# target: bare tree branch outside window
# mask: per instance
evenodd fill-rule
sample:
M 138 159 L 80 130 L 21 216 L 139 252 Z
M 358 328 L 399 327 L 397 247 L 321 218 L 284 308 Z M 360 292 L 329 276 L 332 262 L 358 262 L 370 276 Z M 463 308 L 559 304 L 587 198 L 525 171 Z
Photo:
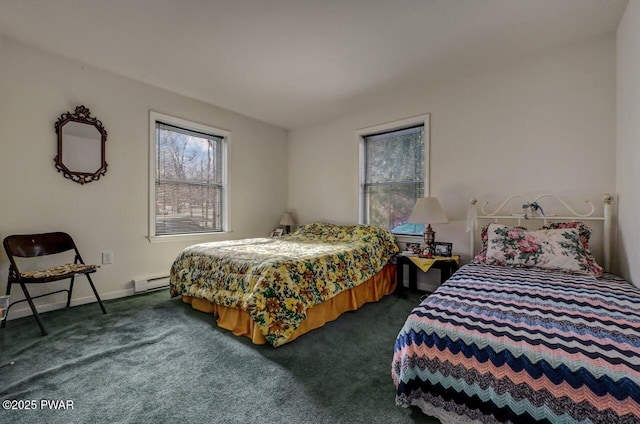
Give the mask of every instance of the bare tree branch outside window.
M 364 193 L 366 220 L 368 224 L 381 226 L 397 233 L 408 234 L 422 234 L 425 226 L 408 224 L 407 220 L 418 198 L 423 196 L 424 188 L 424 126 L 418 126 L 364 137 L 365 149 L 365 172 Z
M 212 134 L 205 134 L 156 122 L 156 168 L 155 199 L 156 235 L 179 234 L 222 231 L 222 146 L 223 138 Z

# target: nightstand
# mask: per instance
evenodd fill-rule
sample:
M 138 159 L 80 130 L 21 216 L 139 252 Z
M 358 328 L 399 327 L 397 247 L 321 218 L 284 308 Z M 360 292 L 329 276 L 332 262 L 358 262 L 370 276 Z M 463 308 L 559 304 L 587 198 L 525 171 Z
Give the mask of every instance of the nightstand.
M 399 296 L 404 296 L 404 287 L 403 283 L 404 271 L 404 265 L 408 265 L 409 269 L 409 277 L 408 281 L 410 289 L 417 290 L 417 275 L 419 268 L 411 259 L 411 257 L 400 254 L 401 255 L 396 256 L 397 270 L 396 280 L 397 282 L 395 294 Z M 440 269 L 441 283 L 444 283 L 447 279 L 451 277 L 458 268 L 459 256 L 455 255 L 451 257 L 435 257 L 434 260 L 429 269 L 434 268 Z

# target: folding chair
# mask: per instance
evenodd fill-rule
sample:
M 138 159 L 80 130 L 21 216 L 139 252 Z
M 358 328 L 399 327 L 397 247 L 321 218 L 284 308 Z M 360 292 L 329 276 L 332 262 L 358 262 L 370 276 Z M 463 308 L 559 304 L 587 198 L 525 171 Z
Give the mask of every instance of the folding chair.
M 107 313 L 105 308 L 91 279 L 90 274 L 96 272 L 97 265 L 86 265 L 83 260 L 71 236 L 62 232 L 39 234 L 13 235 L 5 238 L 3 244 L 10 263 L 6 296 L 10 295 L 12 284 L 19 284 L 24 294 L 25 299 L 10 303 L 9 308 L 17 303 L 27 301 L 38 324 L 43 336 L 48 334 L 34 304 L 33 299 L 62 292 L 67 292 L 67 303 L 66 308 L 70 306 L 75 277 L 79 275 L 85 275 L 102 310 L 103 314 Z M 33 258 L 67 252 L 72 250 L 75 252 L 75 262 L 35 271 L 20 271 L 16 258 Z M 70 279 L 69 289 L 58 290 L 32 297 L 27 290 L 26 284 L 40 284 L 63 280 Z M 1 322 L 0 327 L 4 328 L 6 324 L 6 319 Z

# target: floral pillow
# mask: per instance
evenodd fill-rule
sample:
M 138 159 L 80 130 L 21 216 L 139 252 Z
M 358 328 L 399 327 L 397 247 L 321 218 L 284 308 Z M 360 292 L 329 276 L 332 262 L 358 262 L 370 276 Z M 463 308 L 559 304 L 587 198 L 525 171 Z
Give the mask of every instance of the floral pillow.
M 474 258 L 474 262 L 479 263 L 486 263 L 486 258 L 488 239 L 487 232 L 490 224 L 485 224 L 481 229 L 481 234 L 482 248 L 478 254 Z M 522 227 L 513 227 L 518 229 L 526 230 L 526 228 Z
M 575 221 L 571 221 L 569 222 L 562 222 L 552 223 L 542 227 L 539 229 L 556 229 L 575 228 L 578 230 L 579 236 L 587 257 L 587 260 L 591 267 L 594 275 L 602 275 L 603 270 L 596 262 L 595 258 L 591 252 L 589 246 L 591 231 L 590 227 L 581 222 Z
M 381 227 L 370 225 L 341 225 L 319 222 L 300 226 L 289 238 L 293 239 L 327 241 L 341 241 L 348 242 L 352 241 L 359 242 L 379 242 L 395 245 L 395 237 L 388 231 Z
M 589 251 L 589 243 L 591 234 L 591 230 L 588 226 L 581 222 L 573 221 L 569 222 L 561 222 L 551 223 L 540 228 L 540 230 L 547 229 L 553 229 L 576 228 L 578 231 L 580 236 L 581 242 L 586 250 Z
M 297 236 L 313 240 L 336 240 L 341 238 L 342 228 L 335 224 L 320 222 L 313 223 L 300 226 L 292 235 L 293 237 Z
M 487 230 L 487 242 L 486 263 L 489 264 L 522 267 L 531 267 L 583 274 L 601 275 L 602 271 L 600 267 L 594 267 L 595 262 L 591 262 L 582 242 L 577 228 L 544 229 L 535 231 L 528 231 L 521 228 L 507 226 L 496 224 L 490 224 Z
M 484 263 L 486 262 L 487 240 L 487 232 L 489 224 L 482 226 L 481 233 L 481 235 L 482 247 L 480 251 L 474 258 L 474 262 L 479 263 Z

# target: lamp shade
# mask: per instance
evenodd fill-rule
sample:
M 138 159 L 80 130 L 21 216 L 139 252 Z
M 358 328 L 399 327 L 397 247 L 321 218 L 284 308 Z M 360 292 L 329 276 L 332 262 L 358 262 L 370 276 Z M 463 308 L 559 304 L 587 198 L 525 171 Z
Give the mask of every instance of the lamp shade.
M 418 198 L 412 212 L 407 221 L 408 223 L 421 224 L 429 224 L 448 223 L 448 219 L 437 198 L 435 197 L 425 197 L 423 198 Z
M 292 215 L 290 212 L 284 212 L 282 215 L 280 222 L 280 225 L 290 226 L 295 225 Z

